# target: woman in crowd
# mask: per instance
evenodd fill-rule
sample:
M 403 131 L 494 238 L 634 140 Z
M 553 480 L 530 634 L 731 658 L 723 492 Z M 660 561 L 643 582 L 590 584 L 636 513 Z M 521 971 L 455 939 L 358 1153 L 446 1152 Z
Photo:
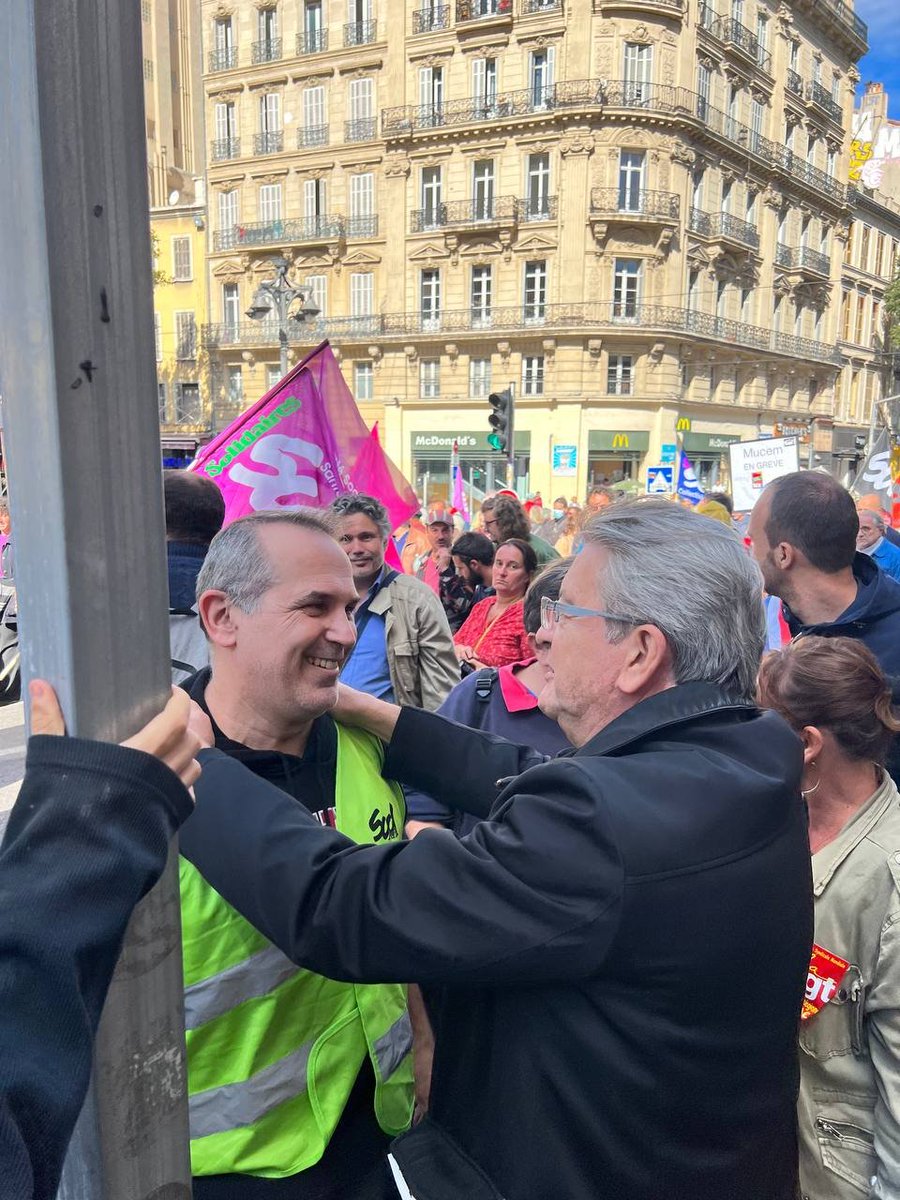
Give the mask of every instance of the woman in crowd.
M 466 620 L 454 636 L 457 658 L 463 666 L 463 673 L 486 666 L 500 667 L 524 659 L 531 653 L 523 621 L 523 599 L 537 567 L 536 553 L 523 539 L 510 538 L 498 547 L 493 566 L 493 587 L 496 594 L 479 601 L 472 609 Z
M 582 514 L 579 508 L 570 505 L 563 521 L 563 529 L 554 546 L 562 556 L 567 557 L 574 553 L 581 529 L 582 521 Z
M 759 703 L 779 712 L 796 730 L 804 745 L 803 793 L 808 806 L 815 908 L 815 942 L 801 1021 L 799 1122 L 801 1194 L 808 1200 L 854 1200 L 900 1196 L 900 797 L 883 764 L 900 725 L 891 708 L 891 691 L 872 653 L 857 640 L 809 636 L 764 658 L 759 677 Z

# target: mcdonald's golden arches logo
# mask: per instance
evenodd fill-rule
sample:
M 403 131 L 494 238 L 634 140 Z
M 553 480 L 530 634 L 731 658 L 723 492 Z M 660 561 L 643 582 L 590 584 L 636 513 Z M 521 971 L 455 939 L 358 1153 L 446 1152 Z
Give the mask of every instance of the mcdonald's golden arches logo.
M 676 424 L 676 432 L 691 432 L 691 419 L 687 417 L 678 417 Z
M 612 443 L 612 449 L 627 449 L 629 446 L 629 436 L 625 433 L 617 433 L 613 436 Z

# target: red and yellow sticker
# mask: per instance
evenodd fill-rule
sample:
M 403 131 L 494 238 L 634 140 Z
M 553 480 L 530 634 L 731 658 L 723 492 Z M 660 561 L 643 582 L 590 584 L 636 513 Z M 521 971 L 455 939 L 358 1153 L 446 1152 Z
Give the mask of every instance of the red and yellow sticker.
M 842 978 L 850 965 L 848 961 L 814 943 L 812 952 L 801 1016 L 801 1020 L 807 1020 L 816 1015 L 834 995 Z

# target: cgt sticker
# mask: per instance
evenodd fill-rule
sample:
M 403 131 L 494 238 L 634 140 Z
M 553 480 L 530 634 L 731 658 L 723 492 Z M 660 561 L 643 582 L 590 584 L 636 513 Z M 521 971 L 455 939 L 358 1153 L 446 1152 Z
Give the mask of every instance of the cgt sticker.
M 849 962 L 818 945 L 814 943 L 801 1014 L 801 1020 L 807 1020 L 817 1015 L 832 998 L 837 990 L 839 984 L 849 966 Z

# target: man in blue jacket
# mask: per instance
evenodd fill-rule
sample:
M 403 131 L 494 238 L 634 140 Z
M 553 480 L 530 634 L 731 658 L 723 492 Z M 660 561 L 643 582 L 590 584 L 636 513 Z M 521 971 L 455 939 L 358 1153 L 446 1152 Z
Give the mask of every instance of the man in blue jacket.
M 830 637 L 849 637 L 862 641 L 875 655 L 886 675 L 893 680 L 894 702 L 900 702 L 900 584 L 880 570 L 870 557 L 857 551 L 859 517 L 850 493 L 828 474 L 800 470 L 769 483 L 753 510 L 748 531 L 768 592 L 782 599 L 784 615 L 792 635 L 809 634 Z M 887 766 L 895 781 L 900 781 L 900 746 L 896 744 Z
M 666 501 L 615 504 L 585 528 L 585 546 L 565 576 L 559 600 L 544 599 L 543 619 L 550 646 L 540 704 L 576 748 L 554 759 L 431 714 L 348 691 L 339 703 L 340 720 L 359 724 L 388 743 L 383 773 L 484 818 L 462 839 L 430 829 L 407 842 L 362 847 L 316 822 L 303 806 L 215 749 L 203 751 L 195 814 L 195 864 L 229 902 L 296 963 L 351 982 L 414 979 L 428 987 L 436 1037 L 430 1115 L 392 1145 L 399 1195 L 437 1200 L 793 1200 L 796 1177 L 797 1028 L 812 942 L 812 896 L 806 819 L 799 792 L 800 742 L 776 713 L 760 713 L 751 700 L 764 636 L 761 574 L 733 531 Z
M 858 513 L 859 517 L 859 531 L 857 537 L 857 547 L 860 552 L 869 556 L 884 573 L 896 581 L 900 581 L 900 548 L 889 541 L 886 535 L 887 525 L 880 513 L 859 509 Z

